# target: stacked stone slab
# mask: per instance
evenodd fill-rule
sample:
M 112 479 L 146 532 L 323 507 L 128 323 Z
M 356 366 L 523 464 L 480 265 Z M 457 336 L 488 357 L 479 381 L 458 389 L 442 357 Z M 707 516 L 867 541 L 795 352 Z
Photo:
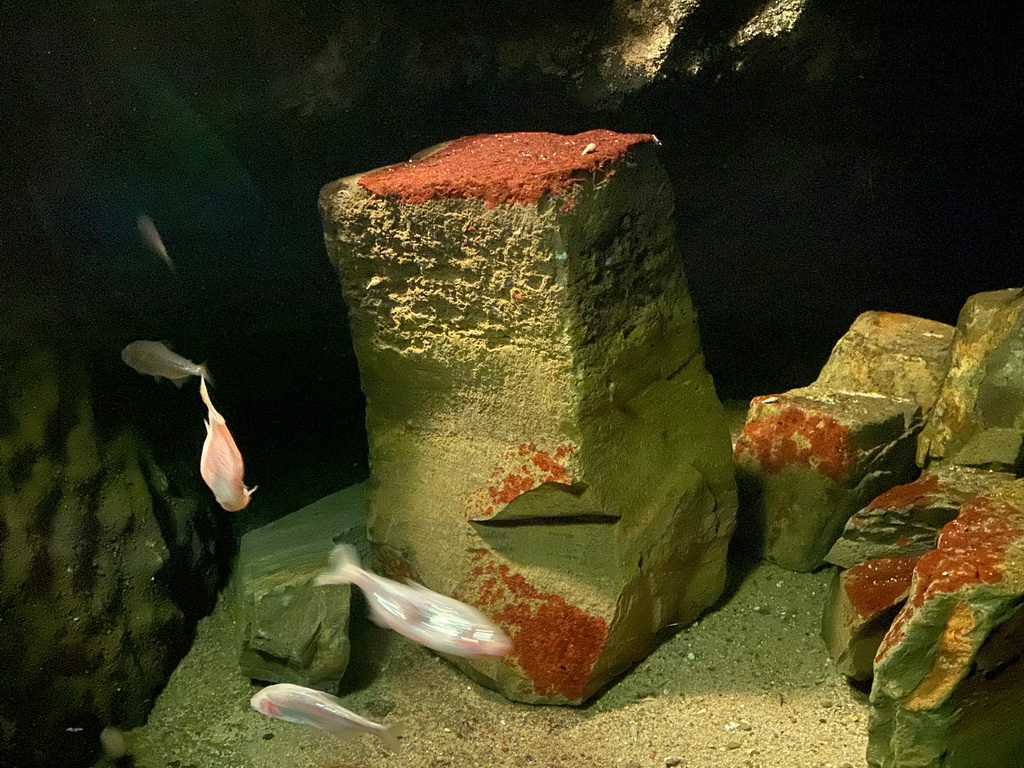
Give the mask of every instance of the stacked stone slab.
M 868 680 L 872 679 L 874 658 L 884 636 L 905 600 L 910 588 L 913 568 L 918 560 L 916 556 L 875 558 L 847 569 L 836 569 L 822 620 L 822 634 L 828 653 L 841 673 L 854 680 Z
M 691 621 L 718 598 L 724 584 L 726 548 L 734 525 L 736 502 L 727 425 L 701 354 L 695 319 L 673 234 L 671 192 L 651 135 L 592 131 L 572 136 L 538 133 L 472 136 L 410 161 L 331 183 L 320 194 L 327 249 L 341 276 L 366 398 L 372 476 L 369 529 L 383 569 L 478 606 L 508 631 L 514 645 L 510 656 L 496 660 L 455 660 L 466 672 L 515 700 L 558 703 L 581 702 L 653 648 L 655 632 L 670 623 Z
M 1024 480 L 1014 480 L 967 503 L 958 517 L 943 528 L 937 549 L 921 556 L 914 568 L 909 597 L 884 638 L 875 660 L 868 753 L 869 764 L 883 768 L 1001 768 L 1020 764 L 1024 749 L 1024 732 L 1020 720 L 1024 697 L 1024 562 Z
M 243 535 L 235 575 L 240 670 L 250 678 L 271 683 L 288 682 L 335 693 L 349 662 L 350 648 L 348 629 L 351 588 L 347 585 L 314 586 L 313 578 L 328 566 L 328 555 L 335 544 L 342 541 L 353 544 L 366 556 L 365 531 L 366 515 L 363 483 L 338 492 Z
M 916 477 L 915 446 L 923 415 L 933 406 L 948 363 L 953 330 L 949 325 L 906 315 L 870 311 L 859 316 L 835 347 L 819 378 L 810 386 L 775 395 L 754 398 L 734 453 L 746 505 L 751 511 L 745 538 L 762 537 L 765 556 L 790 570 L 809 571 L 819 567 L 850 517 L 883 491 Z
M 874 499 L 850 518 L 843 532 L 825 558 L 828 562 L 847 569 L 875 558 L 915 557 L 935 548 L 941 527 L 954 518 L 966 502 L 1014 478 L 1013 474 L 956 465 L 948 462 L 932 465 L 914 481 L 894 487 Z
M 901 608 L 910 587 L 913 568 L 920 556 L 934 549 L 942 526 L 956 517 L 965 503 L 1014 479 L 1011 474 L 941 463 L 932 466 L 913 482 L 897 486 L 882 494 L 849 520 L 842 536 L 828 553 L 827 560 L 846 570 L 837 570 L 823 616 L 823 635 L 828 651 L 840 672 L 853 679 L 867 680 L 872 677 L 874 656 L 897 611 Z

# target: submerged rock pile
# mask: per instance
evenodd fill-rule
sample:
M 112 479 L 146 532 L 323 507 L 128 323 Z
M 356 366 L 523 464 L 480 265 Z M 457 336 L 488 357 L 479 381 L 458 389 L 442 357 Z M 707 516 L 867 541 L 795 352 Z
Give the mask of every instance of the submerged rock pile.
M 839 566 L 822 622 L 826 644 L 839 669 L 852 679 L 872 680 L 868 762 L 879 767 L 991 768 L 1018 764 L 1024 749 L 1017 713 L 1024 702 L 1024 613 L 1024 480 L 1021 480 L 1024 436 L 1024 290 L 1012 289 L 975 295 L 965 304 L 953 335 L 938 326 L 922 333 L 934 354 L 922 355 L 910 335 L 882 355 L 864 369 L 884 373 L 890 362 L 898 362 L 914 378 L 915 386 L 897 388 L 901 400 L 913 400 L 916 407 L 909 435 L 916 438 L 916 466 L 925 468 L 918 478 L 889 488 L 849 515 L 850 485 L 836 482 L 834 456 L 862 457 L 859 452 L 837 453 L 834 446 L 862 448 L 848 438 L 852 430 L 838 430 L 844 439 L 822 449 L 806 425 L 821 426 L 825 420 L 764 418 L 768 399 L 796 409 L 825 382 L 844 382 L 826 371 L 813 386 L 770 398 L 756 398 L 735 454 L 748 488 L 759 494 L 770 558 L 790 567 L 815 565 L 810 558 L 799 564 L 784 554 L 795 550 L 818 553 L 822 544 L 830 547 L 822 558 Z M 867 454 L 885 452 L 891 443 L 876 426 Z M 928 322 L 908 317 L 899 322 L 907 330 Z M 844 336 L 828 365 L 851 343 Z M 822 475 L 832 481 L 827 493 L 818 492 Z M 889 399 L 895 391 L 878 386 Z M 841 536 L 834 526 L 845 519 Z M 885 336 L 877 322 L 873 333 Z

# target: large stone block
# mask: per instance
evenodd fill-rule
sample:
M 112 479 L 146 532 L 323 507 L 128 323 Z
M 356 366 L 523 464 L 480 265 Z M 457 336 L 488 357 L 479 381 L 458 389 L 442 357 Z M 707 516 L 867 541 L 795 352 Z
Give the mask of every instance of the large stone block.
M 950 325 L 927 319 L 899 313 L 870 311 L 861 313 L 837 343 L 814 383 L 815 387 L 833 390 L 883 394 L 888 397 L 912 399 L 925 413 L 934 406 L 949 366 L 954 330 Z
M 918 463 L 923 466 L 930 461 L 943 458 L 968 465 L 1015 471 L 1018 475 L 1024 467 L 1024 298 L 1024 289 L 1014 288 L 977 294 L 968 299 L 960 313 L 953 346 L 951 366 L 935 408 L 919 438 Z
M 269 683 L 290 682 L 335 693 L 348 664 L 350 652 L 348 633 L 350 594 L 349 585 L 314 586 L 313 578 L 328 565 L 328 554 L 338 541 L 355 544 L 365 556 L 365 487 L 361 483 L 338 492 L 243 535 L 233 584 L 238 595 L 236 625 L 240 650 L 239 663 L 244 675 Z
M 386 570 L 477 605 L 509 631 L 514 651 L 504 659 L 454 661 L 475 677 L 518 701 L 581 702 L 652 649 L 656 631 L 669 623 L 691 621 L 721 594 L 736 505 L 728 428 L 701 354 L 695 318 L 674 240 L 671 191 L 651 136 L 593 131 L 579 135 L 503 134 L 463 138 L 421 158 L 329 184 L 320 195 L 327 247 L 341 277 L 366 396 L 371 468 L 370 530 Z
M 1024 611 L 1024 480 L 1015 480 L 971 501 L 943 528 L 937 549 L 921 556 L 914 568 L 909 598 L 883 639 L 875 660 L 868 753 L 869 764 L 883 768 L 1001 768 L 1022 763 L 1024 739 L 1019 717 L 1024 702 Z

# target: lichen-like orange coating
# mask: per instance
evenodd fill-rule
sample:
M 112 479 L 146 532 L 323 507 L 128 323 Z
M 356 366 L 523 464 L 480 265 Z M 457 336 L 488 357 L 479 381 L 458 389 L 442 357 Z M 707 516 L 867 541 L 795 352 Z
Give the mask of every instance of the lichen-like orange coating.
M 590 614 L 568 603 L 561 595 L 541 592 L 521 574 L 513 572 L 507 564 L 494 562 L 482 551 L 475 558 L 479 563 L 470 573 L 474 603 L 507 631 L 512 641 L 511 659 L 520 666 L 540 696 L 561 696 L 570 701 L 582 700 L 592 676 L 594 665 L 604 650 L 608 628 L 605 619 Z
M 954 592 L 967 586 L 984 583 L 996 583 L 1003 578 L 1007 548 L 1024 535 L 1024 512 L 1012 504 L 984 494 L 965 504 L 957 517 L 943 527 L 937 548 L 921 556 L 915 567 L 911 594 L 884 638 L 875 659 L 881 658 L 905 637 L 906 626 L 915 612 L 928 600 L 941 594 Z
M 733 452 L 737 458 L 748 452 L 767 473 L 776 473 L 791 465 L 805 465 L 838 482 L 845 480 L 856 464 L 858 453 L 851 445 L 848 426 L 825 414 L 809 412 L 804 408 L 794 405 L 782 405 L 778 407 L 765 402 L 778 395 L 755 398 L 755 404 L 762 406 L 757 416 L 746 423 Z
M 431 200 L 469 198 L 483 199 L 488 209 L 504 203 L 535 204 L 545 195 L 564 193 L 585 179 L 614 172 L 613 166 L 628 150 L 637 144 L 655 142 L 655 136 L 648 134 L 623 134 L 606 130 L 592 130 L 574 135 L 565 135 L 543 132 L 527 132 L 475 135 L 462 138 L 423 158 L 388 166 L 363 174 L 358 181 L 359 185 L 376 195 L 395 198 L 404 203 L 423 203 Z M 582 154 L 590 144 L 596 145 L 592 151 Z
M 843 575 L 843 585 L 847 595 L 860 617 L 865 620 L 895 605 L 906 593 L 911 585 L 913 569 L 919 558 L 915 556 L 872 559 L 851 568 Z

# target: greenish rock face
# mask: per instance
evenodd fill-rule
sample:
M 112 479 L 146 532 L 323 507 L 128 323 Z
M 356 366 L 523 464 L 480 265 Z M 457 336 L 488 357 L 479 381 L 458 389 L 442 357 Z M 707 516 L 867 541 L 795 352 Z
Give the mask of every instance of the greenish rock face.
M 746 424 L 734 450 L 738 474 L 752 528 L 763 533 L 764 555 L 781 566 L 795 571 L 810 571 L 820 566 L 842 532 L 847 520 L 876 496 L 894 486 L 912 480 L 918 471 L 913 458 L 920 426 L 919 409 L 913 401 L 876 394 L 836 391 L 814 385 L 775 396 L 754 398 Z
M 735 523 L 736 499 L 728 429 L 700 351 L 695 318 L 674 241 L 669 188 L 652 146 L 644 143 L 567 192 L 545 196 L 535 204 L 487 204 L 474 198 L 405 203 L 369 192 L 354 178 L 328 185 L 320 195 L 328 253 L 340 272 L 366 397 L 371 466 L 370 533 L 387 570 L 479 607 L 511 635 L 514 651 L 503 659 L 453 659 L 465 672 L 516 700 L 558 703 L 579 703 L 653 648 L 655 632 L 670 622 L 690 622 L 717 599 L 724 585 L 726 548 Z M 450 144 L 441 165 L 460 161 Z
M 0 635 L 0 656 L 3 660 L 4 684 L 0 690 L 0 755 L 22 755 L 27 764 L 90 765 L 99 747 L 98 734 L 105 725 L 126 729 L 141 724 L 175 664 L 185 654 L 195 620 L 210 607 L 217 577 L 204 536 L 213 528 L 209 511 L 194 498 L 178 496 L 138 435 L 129 428 L 101 430 L 95 421 L 86 370 L 66 349 L 59 354 L 43 342 L 0 331 L 0 589 L 0 611 L 5 629 Z
M 1020 469 L 1019 442 L 1024 433 L 1024 291 L 1019 288 L 975 294 L 968 299 L 960 313 L 952 353 L 951 365 L 936 406 L 921 434 L 917 461 L 923 465 L 929 461 L 946 458 L 972 466 L 998 465 Z
M 361 484 L 337 492 L 243 536 L 235 576 L 239 663 L 242 673 L 253 679 L 270 683 L 289 682 L 334 693 L 349 663 L 350 647 L 348 632 L 350 609 L 350 587 L 346 585 L 313 586 L 313 578 L 328 566 L 328 555 L 336 542 L 347 541 L 366 554 L 365 529 L 366 518 L 365 487 Z

